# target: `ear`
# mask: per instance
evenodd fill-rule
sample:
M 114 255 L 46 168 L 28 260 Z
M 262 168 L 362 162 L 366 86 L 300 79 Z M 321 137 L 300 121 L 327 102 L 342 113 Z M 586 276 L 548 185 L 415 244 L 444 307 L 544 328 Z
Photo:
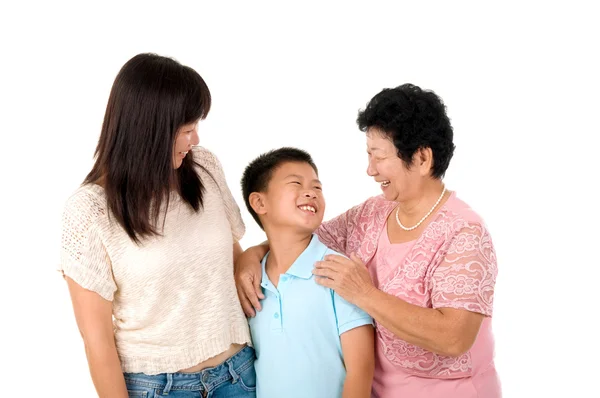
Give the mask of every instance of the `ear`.
M 263 194 L 258 192 L 252 192 L 249 197 L 249 201 L 250 205 L 252 208 L 257 214 L 262 215 L 266 214 L 266 202 L 265 198 Z
M 431 148 L 427 147 L 428 148 L 421 148 L 416 152 L 415 161 L 421 175 L 424 176 L 429 176 L 433 167 L 433 154 Z

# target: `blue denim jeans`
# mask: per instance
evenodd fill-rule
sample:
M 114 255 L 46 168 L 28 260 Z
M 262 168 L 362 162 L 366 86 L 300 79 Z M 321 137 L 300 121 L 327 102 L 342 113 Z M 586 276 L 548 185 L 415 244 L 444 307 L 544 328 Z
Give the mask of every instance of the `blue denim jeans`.
M 124 374 L 129 397 L 146 398 L 168 397 L 173 398 L 198 398 L 202 397 L 221 398 L 256 398 L 256 376 L 254 367 L 255 353 L 253 348 L 245 347 L 235 355 L 216 367 L 204 369 L 196 373 L 168 373 L 156 375 L 146 375 L 142 373 L 128 373 Z

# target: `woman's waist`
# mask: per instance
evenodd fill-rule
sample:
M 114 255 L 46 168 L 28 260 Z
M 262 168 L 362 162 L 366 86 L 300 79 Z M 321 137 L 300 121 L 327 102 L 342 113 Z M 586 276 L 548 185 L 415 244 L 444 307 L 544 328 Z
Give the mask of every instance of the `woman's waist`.
M 179 373 L 194 373 L 199 372 L 208 368 L 212 368 L 217 367 L 222 364 L 228 359 L 232 357 L 238 353 L 248 345 L 246 344 L 242 344 L 232 343 L 227 350 L 196 365 L 185 369 L 179 370 Z
M 152 374 L 147 374 L 139 372 L 123 372 L 127 381 L 138 386 L 159 389 L 163 388 L 169 383 L 174 390 L 183 389 L 190 391 L 202 389 L 203 384 L 210 383 L 216 379 L 222 381 L 228 378 L 234 377 L 232 371 L 239 375 L 249 368 L 254 366 L 255 357 L 255 353 L 253 348 L 249 346 L 232 344 L 236 348 L 232 354 L 219 363 L 214 366 L 209 366 L 194 372 L 181 371 Z M 230 352 L 229 348 L 226 352 Z
M 177 335 L 168 333 L 171 329 L 163 330 L 161 334 L 155 336 L 141 331 L 133 332 L 125 335 L 117 331 L 115 335 L 116 348 L 120 358 L 123 371 L 131 373 L 144 373 L 148 374 L 173 373 L 182 371 L 193 372 L 217 365 L 235 354 L 251 341 L 250 334 L 247 324 L 243 319 L 232 324 L 223 323 L 219 328 L 201 329 L 187 329 L 185 334 L 180 333 L 181 329 L 177 330 Z

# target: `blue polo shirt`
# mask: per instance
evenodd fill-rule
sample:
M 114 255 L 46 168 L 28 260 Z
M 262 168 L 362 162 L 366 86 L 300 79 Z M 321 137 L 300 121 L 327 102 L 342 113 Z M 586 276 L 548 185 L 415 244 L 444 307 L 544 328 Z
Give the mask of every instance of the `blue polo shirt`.
M 321 260 L 328 254 L 338 254 L 321 243 L 315 234 L 310 243 L 285 274 L 281 274 L 277 288 L 270 281 L 265 270 L 267 255 L 262 260 L 262 286 L 265 297 L 261 302 L 262 309 L 254 318 L 250 318 L 249 322 L 257 358 L 255 365 L 257 380 L 257 398 L 332 398 L 341 397 L 346 372 L 343 360 L 340 339 L 341 334 L 359 326 L 372 324 L 372 318 L 357 307 L 348 303 L 332 290 L 317 284 L 312 273 L 315 262 Z

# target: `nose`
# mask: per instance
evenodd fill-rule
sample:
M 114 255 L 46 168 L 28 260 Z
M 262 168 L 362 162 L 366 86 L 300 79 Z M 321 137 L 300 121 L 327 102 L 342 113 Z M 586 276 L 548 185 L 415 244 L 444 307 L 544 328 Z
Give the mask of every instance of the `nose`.
M 367 174 L 371 177 L 373 177 L 377 175 L 378 174 L 375 167 L 374 166 L 371 160 L 369 160 L 367 170 Z
M 307 198 L 314 199 L 316 199 L 317 196 L 314 190 L 309 190 L 305 192 L 304 192 L 303 196 Z
M 190 144 L 191 146 L 195 146 L 199 144 L 200 141 L 197 129 L 194 129 L 194 130 L 191 135 L 190 140 Z

